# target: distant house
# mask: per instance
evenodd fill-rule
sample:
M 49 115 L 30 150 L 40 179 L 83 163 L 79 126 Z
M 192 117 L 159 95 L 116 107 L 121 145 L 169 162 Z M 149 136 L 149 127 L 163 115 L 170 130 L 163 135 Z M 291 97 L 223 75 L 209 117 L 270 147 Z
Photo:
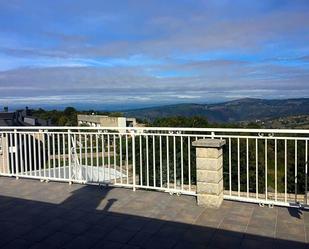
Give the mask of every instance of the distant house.
M 17 126 L 18 124 L 18 122 L 16 118 L 16 113 L 14 112 L 0 112 L 0 126 Z
M 3 126 L 50 126 L 52 125 L 51 120 L 45 120 L 34 117 L 31 112 L 27 107 L 25 109 L 13 111 L 8 111 L 8 107 L 4 107 L 3 111 L 1 112 L 0 110 L 0 127 Z
M 135 118 L 117 117 L 113 117 L 102 115 L 78 115 L 77 118 L 79 127 L 80 126 L 101 127 L 117 127 L 121 128 L 130 127 L 134 127 L 138 124 L 137 123 Z

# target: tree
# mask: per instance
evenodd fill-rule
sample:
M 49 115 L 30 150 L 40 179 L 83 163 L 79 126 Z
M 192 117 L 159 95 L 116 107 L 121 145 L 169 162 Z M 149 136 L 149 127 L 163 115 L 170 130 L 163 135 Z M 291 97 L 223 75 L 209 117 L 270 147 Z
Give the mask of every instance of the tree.
M 209 126 L 209 124 L 207 118 L 203 117 L 195 116 L 197 117 L 189 117 L 177 116 L 175 117 L 169 117 L 156 119 L 152 124 L 152 126 L 163 127 L 186 127 L 205 128 Z
M 76 109 L 73 107 L 66 107 L 64 111 L 64 114 L 69 116 L 74 115 L 77 113 Z
M 58 120 L 58 125 L 61 126 L 66 126 L 68 121 L 67 117 L 65 116 L 61 116 Z

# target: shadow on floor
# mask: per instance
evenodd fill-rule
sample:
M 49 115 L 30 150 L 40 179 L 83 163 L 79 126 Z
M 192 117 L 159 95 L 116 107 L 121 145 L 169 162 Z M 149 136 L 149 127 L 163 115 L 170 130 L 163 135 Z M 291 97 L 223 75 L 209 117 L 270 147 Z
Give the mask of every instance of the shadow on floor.
M 261 248 L 308 248 L 308 244 L 304 243 L 255 235 L 240 233 L 212 227 L 196 225 L 138 216 L 110 211 L 118 201 L 117 197 L 108 199 L 108 194 L 111 188 L 104 188 L 98 191 L 98 187 L 90 186 L 85 186 L 72 192 L 71 196 L 61 203 L 55 204 L 5 196 L 0 196 L 0 248 L 64 248 L 68 249 L 85 248 L 130 248 L 134 249 L 143 248 L 187 248 Z
M 298 208 L 288 208 L 288 213 L 289 211 L 290 216 L 295 218 L 300 219 L 302 214 L 303 214 L 302 210 Z

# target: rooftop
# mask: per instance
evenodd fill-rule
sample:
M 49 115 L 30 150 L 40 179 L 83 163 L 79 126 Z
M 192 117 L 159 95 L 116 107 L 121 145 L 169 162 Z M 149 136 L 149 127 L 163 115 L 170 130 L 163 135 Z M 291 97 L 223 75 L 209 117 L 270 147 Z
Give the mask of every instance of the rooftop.
M 52 123 L 51 122 L 50 120 L 45 120 L 32 116 L 32 111 L 27 108 L 14 111 L 8 111 L 7 107 L 6 106 L 2 112 L 0 109 L 0 126 L 4 127 L 11 126 L 17 126 L 15 127 L 24 126 L 48 126 Z
M 268 248 L 308 248 L 309 236 L 309 212 L 294 208 L 272 207 L 262 207 L 258 205 L 231 201 L 224 201 L 220 209 L 209 209 L 195 205 L 195 197 L 182 195 L 178 196 L 160 192 L 127 189 L 123 188 L 106 188 L 90 185 L 69 184 L 56 182 L 42 183 L 37 180 L 29 180 L 0 177 L 0 248 L 133 248 Z

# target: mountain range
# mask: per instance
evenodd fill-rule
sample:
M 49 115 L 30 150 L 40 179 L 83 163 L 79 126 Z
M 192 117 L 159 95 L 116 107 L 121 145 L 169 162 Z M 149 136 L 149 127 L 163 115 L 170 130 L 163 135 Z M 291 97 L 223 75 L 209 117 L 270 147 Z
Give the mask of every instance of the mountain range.
M 273 118 L 299 115 L 309 115 L 309 98 L 287 99 L 271 99 L 273 100 L 266 99 L 244 98 L 240 99 L 216 104 L 179 104 L 130 110 L 122 112 L 126 116 L 139 118 L 139 119 L 151 121 L 157 118 L 163 117 L 182 116 L 190 117 L 197 116 L 207 117 L 210 122 L 225 123 L 229 122 L 250 121 Z

